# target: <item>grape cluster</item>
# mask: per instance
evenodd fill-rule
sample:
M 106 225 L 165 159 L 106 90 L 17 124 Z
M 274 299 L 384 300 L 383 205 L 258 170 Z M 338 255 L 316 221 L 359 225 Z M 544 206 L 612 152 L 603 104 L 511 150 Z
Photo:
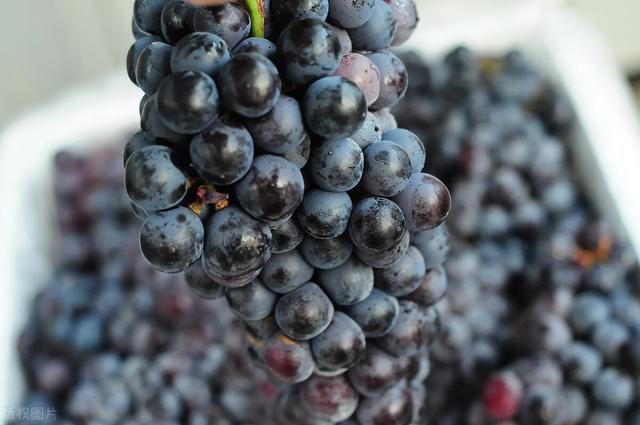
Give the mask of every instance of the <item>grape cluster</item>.
M 452 206 L 449 191 L 439 179 L 425 172 L 426 152 L 423 142 L 410 130 L 398 129 L 390 109 L 405 95 L 409 77 L 403 62 L 387 48 L 404 43 L 418 23 L 413 0 L 346 0 L 274 1 L 262 11 L 262 21 L 236 2 L 203 9 L 179 0 L 135 0 L 133 29 L 136 39 L 126 59 L 130 78 L 145 94 L 141 102 L 141 131 L 130 140 L 124 152 L 126 191 L 137 214 L 144 220 L 140 233 L 141 254 L 158 272 L 183 273 L 190 287 L 203 298 L 225 297 L 232 312 L 246 323 L 249 348 L 256 364 L 290 387 L 283 391 L 277 412 L 279 424 L 336 423 L 353 417 L 365 424 L 406 424 L 418 421 L 425 396 L 422 384 L 429 365 L 424 353 L 440 326 L 435 305 L 446 291 L 446 276 L 442 266 L 449 242 L 443 224 Z

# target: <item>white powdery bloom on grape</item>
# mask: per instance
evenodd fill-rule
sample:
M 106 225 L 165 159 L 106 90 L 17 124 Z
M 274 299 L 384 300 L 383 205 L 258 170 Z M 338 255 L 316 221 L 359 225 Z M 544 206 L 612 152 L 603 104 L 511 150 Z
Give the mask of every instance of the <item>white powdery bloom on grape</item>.
M 378 98 L 380 91 L 380 73 L 375 63 L 365 56 L 357 53 L 348 53 L 342 56 L 341 64 L 335 74 L 346 78 L 354 82 L 363 92 L 367 106 L 372 105 Z

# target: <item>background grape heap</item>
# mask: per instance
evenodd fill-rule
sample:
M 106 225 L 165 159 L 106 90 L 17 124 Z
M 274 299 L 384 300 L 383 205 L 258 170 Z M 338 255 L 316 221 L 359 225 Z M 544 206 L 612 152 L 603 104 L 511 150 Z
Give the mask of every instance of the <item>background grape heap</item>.
M 137 215 L 144 219 L 140 232 L 141 255 L 157 270 L 167 273 L 183 272 L 190 287 L 203 298 L 226 297 L 230 308 L 246 325 L 248 346 L 256 364 L 278 381 L 289 385 L 281 394 L 276 411 L 277 423 L 314 424 L 337 423 L 353 417 L 362 424 L 403 424 L 419 421 L 425 393 L 422 384 L 430 366 L 425 352 L 440 322 L 434 305 L 445 295 L 446 276 L 442 267 L 448 244 L 443 224 L 452 205 L 448 190 L 439 179 L 423 171 L 427 157 L 422 141 L 409 130 L 398 129 L 390 110 L 404 95 L 409 81 L 405 65 L 387 48 L 404 43 L 418 23 L 413 0 L 360 0 L 272 1 L 260 17 L 236 3 L 208 8 L 194 7 L 183 1 L 137 0 L 134 5 L 134 32 L 136 39 L 126 59 L 129 76 L 145 93 L 140 104 L 141 130 L 128 142 L 124 154 L 126 191 Z

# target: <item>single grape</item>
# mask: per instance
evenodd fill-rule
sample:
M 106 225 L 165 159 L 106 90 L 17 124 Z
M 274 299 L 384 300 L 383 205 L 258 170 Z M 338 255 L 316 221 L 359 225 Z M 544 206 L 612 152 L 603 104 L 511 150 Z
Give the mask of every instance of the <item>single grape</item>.
M 291 22 L 306 19 L 314 19 L 324 21 L 328 15 L 329 9 L 329 0 L 281 0 L 270 3 L 271 16 L 275 21 L 281 25 L 287 25 Z
M 300 246 L 300 251 L 309 264 L 318 269 L 329 269 L 337 267 L 345 263 L 351 255 L 353 250 L 353 246 L 350 239 L 346 233 L 334 239 L 316 239 L 307 235 Z
M 207 235 L 205 243 L 203 258 L 203 266 L 209 275 L 219 275 L 230 278 L 242 276 L 258 270 L 267 262 L 271 255 L 271 232 L 267 225 L 255 220 L 238 208 L 234 207 L 228 207 L 215 213 L 209 220 L 207 224 Z
M 360 361 L 348 370 L 348 376 L 351 383 L 360 394 L 367 397 L 376 397 L 380 396 L 392 388 L 400 381 L 401 377 L 400 371 L 396 359 L 383 351 L 371 345 L 367 347 Z
M 334 423 L 348 419 L 355 411 L 358 405 L 358 394 L 343 376 L 331 377 L 326 377 L 314 376 L 300 385 L 300 400 L 302 405 L 309 414 L 320 419 L 330 421 Z
M 399 194 L 410 184 L 412 175 L 410 158 L 405 150 L 399 145 L 393 142 L 383 140 L 367 147 L 364 152 L 364 170 L 362 180 L 362 185 L 365 190 L 374 195 L 390 197 Z
M 446 272 L 442 266 L 438 266 L 427 271 L 419 287 L 404 298 L 414 302 L 423 307 L 428 307 L 438 302 L 445 296 L 447 289 L 447 276 Z
M 301 170 L 307 163 L 310 157 L 311 151 L 311 140 L 309 135 L 306 132 L 301 143 L 295 147 L 282 154 L 282 157 L 286 159 L 294 164 Z
M 400 241 L 394 246 L 388 250 L 382 251 L 355 248 L 355 253 L 358 258 L 366 264 L 372 267 L 379 268 L 383 268 L 392 266 L 397 261 L 407 252 L 410 242 L 410 232 L 405 232 Z
M 300 224 L 306 233 L 315 238 L 324 239 L 332 239 L 337 237 L 346 231 L 352 210 L 352 202 L 350 197 L 344 192 L 329 192 L 317 189 L 313 189 L 305 193 L 301 207 L 298 209 L 297 216 Z
M 568 318 L 571 325 L 576 333 L 583 334 L 590 332 L 600 323 L 605 321 L 610 315 L 610 306 L 604 297 L 592 292 L 583 292 L 576 297 L 569 313 Z
M 508 420 L 517 414 L 520 406 L 523 393 L 523 385 L 519 377 L 513 371 L 507 371 L 493 375 L 488 379 L 483 388 L 483 406 L 490 417 L 494 420 Z
M 275 310 L 275 317 L 278 324 L 281 329 L 287 336 L 300 340 L 309 340 L 315 337 L 324 331 L 329 325 L 334 314 L 334 309 L 333 305 L 329 299 L 319 286 L 312 282 L 308 282 L 295 290 L 284 295 L 278 300 Z
M 417 26 L 419 20 L 415 0 L 385 0 L 391 7 L 394 13 L 396 20 L 397 28 L 395 36 L 392 43 L 393 46 L 399 46 L 408 40 Z
M 393 129 L 382 134 L 382 139 L 394 142 L 401 146 L 408 153 L 411 163 L 412 173 L 420 173 L 424 167 L 426 158 L 426 151 L 423 143 L 415 134 L 408 130 L 404 129 Z
M 253 118 L 261 116 L 269 112 L 276 104 L 280 95 L 280 89 L 281 85 L 277 69 L 266 57 L 255 53 L 242 53 L 231 58 L 218 72 L 216 81 L 226 107 L 245 117 Z
M 355 257 L 351 257 L 349 260 L 340 266 L 332 269 L 320 270 L 317 273 L 317 279 L 319 284 L 329 296 L 335 304 L 342 305 L 351 305 L 362 301 L 368 297 L 373 289 L 374 281 L 374 272 L 372 268 L 363 263 Z
M 196 261 L 193 265 L 184 271 L 185 281 L 192 292 L 199 297 L 206 299 L 216 299 L 224 296 L 224 287 L 212 280 L 205 272 L 201 261 Z
M 133 12 L 134 20 L 138 28 L 143 31 L 151 34 L 162 35 L 161 20 L 161 16 L 164 5 L 165 7 L 166 0 L 135 0 L 133 8 Z
M 235 315 L 243 320 L 260 320 L 265 318 L 272 314 L 276 301 L 276 294 L 270 291 L 260 280 L 257 279 L 252 282 L 241 287 L 235 288 L 226 288 L 225 295 L 228 303 L 231 310 Z
M 312 375 L 314 368 L 314 363 L 312 354 L 308 342 L 293 340 L 281 333 L 277 333 L 269 338 L 265 343 L 264 352 L 264 363 L 267 369 L 270 373 L 281 381 L 287 383 L 298 383 L 306 380 Z
M 204 227 L 199 218 L 188 209 L 183 207 L 179 207 L 171 210 L 158 212 L 149 215 L 143 224 L 140 233 L 140 248 L 145 259 L 156 269 L 165 273 L 176 273 L 186 270 L 199 259 L 202 253 L 204 237 Z
M 156 96 L 156 105 L 164 124 L 173 131 L 183 134 L 193 134 L 204 130 L 218 118 L 220 105 L 218 91 L 213 80 L 204 73 L 197 71 L 181 71 L 170 75 L 164 79 L 158 88 Z
M 264 56 L 273 62 L 275 58 L 276 47 L 274 43 L 269 40 L 265 38 L 255 37 L 247 38 L 241 42 L 233 49 L 232 53 L 234 56 L 243 53 L 255 53 L 260 54 Z
M 313 275 L 314 269 L 308 264 L 297 250 L 292 250 L 282 254 L 274 254 L 263 268 L 260 276 L 265 285 L 274 292 L 281 294 L 285 294 L 294 290 L 310 280 Z
M 432 307 L 425 309 L 410 301 L 403 300 L 399 302 L 399 313 L 395 324 L 387 334 L 378 340 L 379 347 L 395 356 L 407 355 L 411 356 L 416 354 L 427 345 L 432 342 L 437 333 L 439 325 L 439 316 L 437 311 Z
M 299 169 L 293 164 L 281 157 L 270 155 L 262 155 L 255 158 L 249 171 L 246 175 L 235 187 L 235 192 L 241 206 L 251 215 L 259 220 L 271 223 L 276 223 L 284 219 L 287 220 L 303 200 L 304 190 L 304 183 Z
M 175 44 L 171 56 L 171 67 L 173 72 L 190 71 L 198 71 L 212 77 L 229 61 L 231 57 L 226 44 L 223 39 L 214 34 L 203 32 L 195 32 L 187 35 Z
M 131 46 L 128 51 L 126 61 L 126 66 L 128 75 L 130 79 L 133 83 L 137 85 L 136 70 L 137 62 L 143 50 L 151 44 L 155 42 L 163 42 L 162 38 L 157 36 L 146 35 L 137 39 Z
M 279 154 L 283 154 L 295 148 L 303 141 L 306 136 L 306 132 L 300 107 L 295 99 L 289 96 L 281 95 L 272 109 L 264 115 L 256 118 L 245 119 L 244 123 L 251 134 L 256 145 L 269 152 Z
M 349 234 L 355 246 L 359 249 L 377 251 L 379 252 L 391 249 L 399 243 L 405 232 L 404 217 L 399 207 L 394 203 L 386 198 L 374 197 L 369 197 L 362 200 L 356 204 L 353 210 L 349 224 Z
M 131 201 L 137 206 L 148 212 L 164 210 L 178 205 L 187 194 L 189 182 L 175 151 L 163 146 L 149 146 L 136 150 L 127 161 L 125 172 L 125 184 L 127 193 Z
M 325 331 L 311 340 L 311 347 L 317 367 L 327 370 L 338 370 L 350 367 L 357 363 L 366 347 L 365 335 L 357 323 L 347 315 L 339 311 L 334 314 L 330 324 Z
M 310 160 L 310 166 L 311 176 L 314 182 L 322 189 L 335 192 L 345 192 L 354 188 L 359 182 L 362 176 L 364 165 L 364 156 L 359 146 L 352 139 L 345 138 L 325 141 L 312 149 Z
M 304 98 L 303 111 L 306 122 L 313 132 L 322 137 L 329 139 L 336 139 L 346 137 L 355 132 L 362 126 L 366 117 L 366 103 L 362 91 L 352 82 L 342 77 L 334 76 L 323 78 L 314 82 L 307 90 Z
M 398 317 L 400 309 L 398 301 L 396 298 L 379 290 L 374 288 L 369 296 L 362 301 L 346 308 L 345 311 L 361 328 L 367 338 L 377 338 L 386 335 L 394 327 Z
M 190 145 L 189 150 L 191 161 L 194 168 L 203 179 L 214 184 L 229 185 L 239 181 L 250 169 L 254 156 L 254 146 L 251 136 L 238 119 L 229 115 L 224 115 L 211 126 L 194 137 Z
M 155 93 L 163 79 L 167 76 L 171 74 L 171 63 L 172 46 L 155 40 L 142 50 L 139 55 L 135 65 L 135 73 L 137 85 L 147 94 L 151 95 Z
M 363 92 L 367 106 L 371 106 L 377 99 L 379 95 L 381 82 L 380 81 L 380 74 L 375 64 L 363 54 L 355 53 L 347 53 L 342 56 L 340 65 L 334 74 L 348 79 L 356 84 Z
M 417 248 L 410 246 L 405 254 L 397 261 L 389 267 L 375 270 L 375 285 L 382 290 L 396 297 L 406 296 L 416 290 L 422 283 L 426 273 L 425 263 L 421 253 Z
M 303 230 L 298 223 L 296 219 L 293 217 L 283 223 L 271 228 L 272 235 L 273 251 L 274 254 L 281 254 L 292 250 L 299 246 L 304 238 L 305 234 Z
M 441 225 L 433 229 L 417 233 L 412 236 L 412 244 L 419 249 L 423 256 L 425 263 L 427 269 L 432 269 L 442 265 L 448 256 L 449 250 L 449 242 L 448 244 L 449 235 L 445 225 Z
M 445 185 L 438 179 L 430 174 L 422 173 L 417 173 L 412 176 L 410 182 L 406 188 L 396 196 L 393 199 L 403 211 L 405 218 L 407 228 L 411 231 L 418 232 L 432 229 L 440 225 L 448 217 L 451 207 L 451 197 L 449 192 Z
M 378 98 L 371 107 L 375 110 L 379 110 L 393 106 L 398 103 L 398 101 L 404 97 L 408 86 L 409 79 L 407 70 L 403 62 L 394 54 L 389 51 L 381 51 L 370 53 L 366 56 L 375 63 L 379 71 L 381 84 Z M 392 125 L 383 125 L 385 132 L 397 127 L 394 119 Z M 379 115 L 378 117 L 382 125 L 382 120 Z
M 185 36 L 193 31 L 193 13 L 195 8 L 188 3 L 182 0 L 170 0 L 164 5 L 161 16 L 161 25 L 162 33 L 166 41 L 171 44 L 175 44 Z
M 338 24 L 341 28 L 356 28 L 363 25 L 372 17 L 374 10 L 375 0 L 363 0 L 346 2 L 339 0 L 329 0 L 329 17 Z
M 597 376 L 601 369 L 603 362 L 602 354 L 597 351 L 594 347 L 585 343 L 578 341 L 574 341 L 564 347 L 560 351 L 560 361 L 567 379 L 578 384 L 583 384 L 593 382 Z
M 150 139 L 162 142 L 163 141 L 171 145 L 175 145 L 177 147 L 181 147 L 189 142 L 190 136 L 178 133 L 170 129 L 165 125 L 157 107 L 156 96 L 150 96 L 143 109 L 140 122 L 141 128 L 146 137 Z
M 363 150 L 371 144 L 379 142 L 382 140 L 382 132 L 381 127 L 374 113 L 367 111 L 365 120 L 362 126 L 356 132 L 349 136 L 349 138 L 355 141 L 360 147 Z
M 238 4 L 228 3 L 223 5 L 206 8 L 196 8 L 193 14 L 193 27 L 196 32 L 208 32 L 217 35 L 225 41 L 230 49 L 233 49 L 237 44 L 248 36 L 251 28 L 251 21 L 248 12 Z
M 126 166 L 126 163 L 131 154 L 141 148 L 154 145 L 155 143 L 145 135 L 142 131 L 138 131 L 126 142 L 123 155 L 123 162 Z
M 389 391 L 378 397 L 366 398 L 362 399 L 356 411 L 356 416 L 361 424 L 382 425 L 405 425 L 410 424 L 413 414 L 413 401 L 410 390 L 402 385 L 397 385 Z
M 339 38 L 333 31 L 331 26 L 318 19 L 305 19 L 293 22 L 286 27 L 278 39 L 276 53 L 276 62 L 284 79 L 294 84 L 308 84 L 320 78 L 333 74 L 340 64 L 341 48 Z
M 386 3 L 382 0 L 375 0 L 371 17 L 363 24 L 356 28 L 352 28 L 348 30 L 354 49 L 372 51 L 384 49 L 390 46 L 395 37 L 397 26 L 396 18 L 393 9 Z
M 395 118 L 388 108 L 383 108 L 385 109 L 380 109 L 374 112 L 374 114 L 377 120 L 381 131 L 384 132 L 398 128 L 397 123 Z

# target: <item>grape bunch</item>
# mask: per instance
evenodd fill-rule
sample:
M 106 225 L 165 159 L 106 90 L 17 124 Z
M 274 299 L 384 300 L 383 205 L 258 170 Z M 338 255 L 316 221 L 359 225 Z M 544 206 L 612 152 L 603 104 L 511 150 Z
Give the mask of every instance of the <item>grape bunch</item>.
M 404 43 L 418 23 L 414 0 L 347 0 L 273 1 L 269 4 L 252 2 L 201 8 L 180 0 L 136 0 L 134 6 L 134 41 L 127 58 L 128 76 L 145 93 L 140 104 L 141 129 L 127 144 L 124 155 L 126 191 L 136 214 L 144 220 L 140 233 L 141 254 L 158 272 L 183 273 L 193 292 L 207 299 L 225 297 L 232 312 L 246 324 L 248 348 L 256 364 L 286 386 L 275 409 L 278 424 L 326 424 L 350 420 L 363 424 L 407 424 L 419 421 L 425 396 L 422 384 L 430 368 L 426 351 L 438 330 L 439 316 L 434 306 L 445 294 L 447 283 L 442 265 L 448 249 L 448 236 L 443 224 L 450 211 L 451 197 L 444 183 L 424 170 L 427 156 L 423 142 L 412 132 L 398 127 L 390 110 L 405 94 L 409 77 L 403 62 L 388 48 Z

